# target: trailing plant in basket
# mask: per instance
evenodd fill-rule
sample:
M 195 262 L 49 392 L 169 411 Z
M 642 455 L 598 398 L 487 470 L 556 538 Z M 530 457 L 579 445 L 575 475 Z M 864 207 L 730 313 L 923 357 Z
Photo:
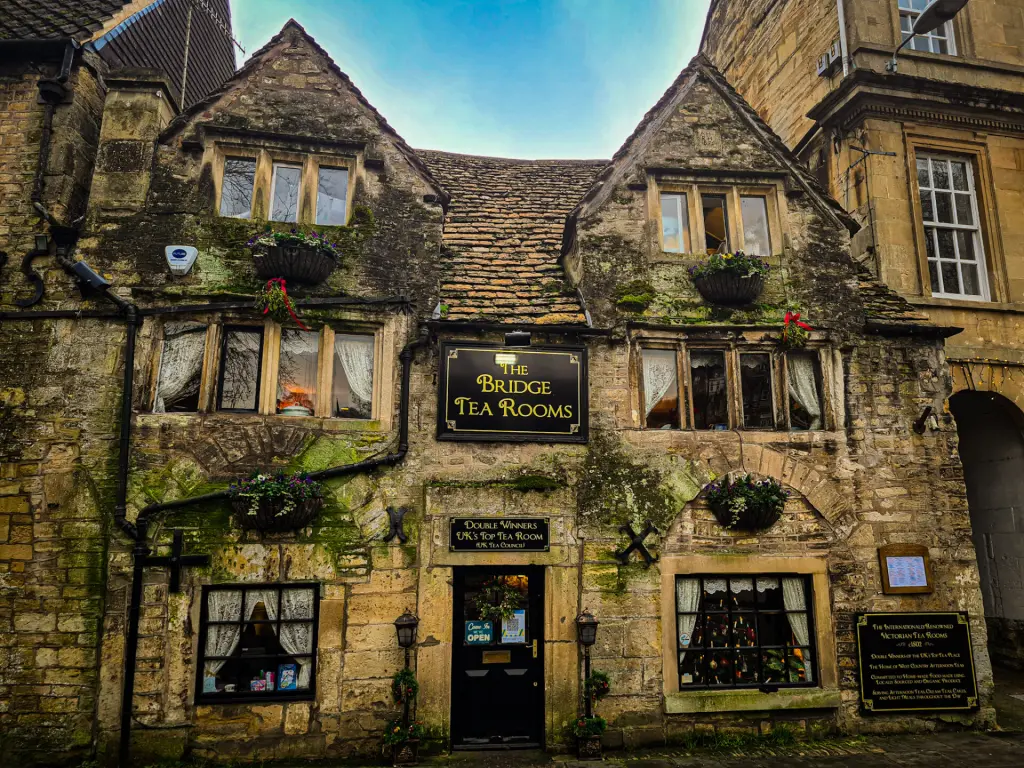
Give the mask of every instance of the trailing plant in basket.
M 590 676 L 586 679 L 584 685 L 585 695 L 590 697 L 594 702 L 602 699 L 610 693 L 610 681 L 608 675 L 604 673 L 596 670 L 591 672 Z
M 402 704 L 407 700 L 414 701 L 417 695 L 419 688 L 418 682 L 412 670 L 405 668 L 394 674 L 392 681 L 392 695 L 395 703 Z
M 389 722 L 384 731 L 384 744 L 388 746 L 394 746 L 399 745 L 411 740 L 421 740 L 427 731 L 421 722 L 416 722 L 410 723 L 406 729 L 400 720 Z
M 308 475 L 294 474 L 289 476 L 282 473 L 273 474 L 257 473 L 230 486 L 229 493 L 232 498 L 248 500 L 248 509 L 246 514 L 256 517 L 261 501 L 266 499 L 283 501 L 282 506 L 275 516 L 283 517 L 293 512 L 299 503 L 323 498 L 323 484 L 312 479 Z
M 596 715 L 589 717 L 581 716 L 573 722 L 571 728 L 572 734 L 578 738 L 586 738 L 598 736 L 604 733 L 607 727 L 607 721 L 602 717 Z
M 720 523 L 726 528 L 751 529 L 768 528 L 777 521 L 783 510 L 788 494 L 777 481 L 771 478 L 755 480 L 749 474 L 730 480 L 712 483 L 708 488 L 706 498 Z
M 265 230 L 254 235 L 247 241 L 247 246 L 256 251 L 272 247 L 293 248 L 302 248 L 319 251 L 331 257 L 335 262 L 340 263 L 342 258 L 342 253 L 338 244 L 316 231 L 304 231 L 294 228 L 287 232 L 274 231 L 268 226 Z
M 714 254 L 702 260 L 687 270 L 692 280 L 721 273 L 727 273 L 739 277 L 753 277 L 765 275 L 770 271 L 769 263 L 758 256 L 749 256 L 740 250 L 734 253 Z

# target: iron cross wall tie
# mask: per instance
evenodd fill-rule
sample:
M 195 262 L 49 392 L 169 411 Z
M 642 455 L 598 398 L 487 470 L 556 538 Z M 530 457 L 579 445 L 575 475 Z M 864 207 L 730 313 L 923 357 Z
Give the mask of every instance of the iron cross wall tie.
M 183 544 L 183 531 L 178 529 L 173 532 L 173 541 L 171 547 L 171 554 L 167 556 L 145 556 L 144 565 L 151 566 L 165 566 L 170 568 L 170 578 L 169 593 L 180 593 L 180 585 L 181 569 L 185 567 L 201 566 L 210 565 L 210 555 L 186 555 L 182 554 Z
M 636 550 L 644 560 L 647 568 L 659 559 L 650 553 L 644 541 L 651 533 L 661 533 L 649 520 L 645 527 L 640 534 L 636 533 L 631 525 L 623 525 L 619 530 L 630 538 L 631 542 L 625 550 L 615 553 L 615 558 L 623 565 L 628 565 L 630 554 Z
M 384 542 L 389 542 L 397 536 L 400 542 L 404 544 L 407 540 L 407 536 L 404 532 L 403 527 L 403 523 L 404 517 L 408 510 L 404 507 L 395 508 L 390 506 L 386 509 L 389 520 L 389 530 L 387 534 L 383 539 Z

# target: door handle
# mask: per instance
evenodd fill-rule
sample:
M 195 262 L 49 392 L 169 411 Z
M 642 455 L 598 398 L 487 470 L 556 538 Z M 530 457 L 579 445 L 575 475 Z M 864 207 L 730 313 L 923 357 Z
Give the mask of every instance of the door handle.
M 532 646 L 533 658 L 537 658 L 538 656 L 538 642 L 535 638 L 532 643 Z

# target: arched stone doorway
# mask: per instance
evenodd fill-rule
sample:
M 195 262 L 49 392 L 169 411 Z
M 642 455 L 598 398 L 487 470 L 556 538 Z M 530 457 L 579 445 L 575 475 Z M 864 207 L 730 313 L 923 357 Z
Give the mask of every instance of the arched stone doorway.
M 957 421 L 974 542 L 976 549 L 988 628 L 990 654 L 994 662 L 1018 669 L 1024 669 L 1024 413 L 1010 400 L 992 391 L 961 391 L 950 398 L 950 407 Z

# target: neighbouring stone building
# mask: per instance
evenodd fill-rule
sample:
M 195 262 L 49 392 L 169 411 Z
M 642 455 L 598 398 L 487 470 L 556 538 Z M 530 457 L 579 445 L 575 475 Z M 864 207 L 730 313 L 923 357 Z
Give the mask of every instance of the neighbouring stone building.
M 0 321 L 0 442 L 0 662 L 0 762 L 15 766 L 17 750 L 89 752 L 94 744 L 101 620 L 105 597 L 107 537 L 105 508 L 98 507 L 95 494 L 110 500 L 111 416 L 121 388 L 110 375 L 122 348 L 117 329 L 102 330 L 86 343 L 62 347 L 72 355 L 44 370 L 43 363 L 56 348 L 52 334 L 72 327 Z M 160 92 L 171 112 L 197 99 L 235 72 L 227 1 L 205 0 L 202 8 L 189 0 L 67 2 L 63 0 L 0 1 L 0 316 L 35 304 L 45 289 L 46 301 L 35 308 L 76 304 L 78 295 L 52 256 L 66 253 L 86 208 L 95 167 L 146 162 L 142 157 L 96 156 L 100 127 L 112 88 L 128 67 L 145 66 L 165 82 Z M 64 398 L 63 370 L 83 388 L 71 399 Z M 37 235 L 49 236 L 41 249 L 37 247 Z
M 610 677 L 611 694 L 598 703 L 608 748 L 672 743 L 696 732 L 765 732 L 784 725 L 805 733 L 980 727 L 994 721 L 984 614 L 953 420 L 922 417 L 927 406 L 940 414 L 953 386 L 944 354 L 945 329 L 874 280 L 850 255 L 859 226 L 829 197 L 703 55 L 685 69 L 610 161 L 522 161 L 412 149 L 299 24 L 292 21 L 222 86 L 184 110 L 175 110 L 164 86 L 144 73 L 107 84 L 86 213 L 73 255 L 43 256 L 45 298 L 33 309 L 16 309 L 5 286 L 0 331 L 3 455 L 0 603 L 8 665 L 0 690 L 3 759 L 20 765 L 95 752 L 112 764 L 127 721 L 138 758 L 194 754 L 217 759 L 379 755 L 385 725 L 399 714 L 391 685 L 404 660 L 393 623 L 408 610 L 420 618 L 411 660 L 420 687 L 416 711 L 434 747 L 568 747 L 584 693 L 577 616 L 588 610 L 600 621 L 591 663 Z M 865 710 L 858 681 L 858 613 L 961 612 L 971 623 L 976 692 L 955 712 Z M 267 280 L 246 242 L 266 225 L 312 229 L 341 245 L 342 264 L 313 286 L 287 285 L 300 321 L 266 318 L 252 303 Z M 227 497 L 251 473 L 318 477 L 326 486 L 322 510 L 298 530 L 250 530 L 249 503 Z M 686 273 L 701 255 L 732 249 L 759 255 L 772 267 L 758 303 L 734 310 L 703 300 Z M 745 474 L 776 481 L 789 493 L 781 517 L 757 532 L 733 530 L 708 503 L 708 485 Z M 902 595 L 880 569 L 879 546 L 923 547 L 930 592 Z M 813 325 L 805 348 L 782 349 L 779 338 L 789 311 Z
M 956 415 L 993 659 L 1018 668 L 1024 663 L 1024 516 L 1019 501 L 1024 491 L 1024 339 L 1021 313 L 1024 308 L 1024 240 L 1020 212 L 1024 182 L 1024 4 L 1019 0 L 973 0 L 952 20 L 929 35 L 917 37 L 900 52 L 896 73 L 885 70 L 895 48 L 907 37 L 928 0 L 712 0 L 701 49 L 830 192 L 863 226 L 853 242 L 853 255 L 935 324 L 964 329 L 948 340 L 946 350 L 954 385 L 947 410 Z

